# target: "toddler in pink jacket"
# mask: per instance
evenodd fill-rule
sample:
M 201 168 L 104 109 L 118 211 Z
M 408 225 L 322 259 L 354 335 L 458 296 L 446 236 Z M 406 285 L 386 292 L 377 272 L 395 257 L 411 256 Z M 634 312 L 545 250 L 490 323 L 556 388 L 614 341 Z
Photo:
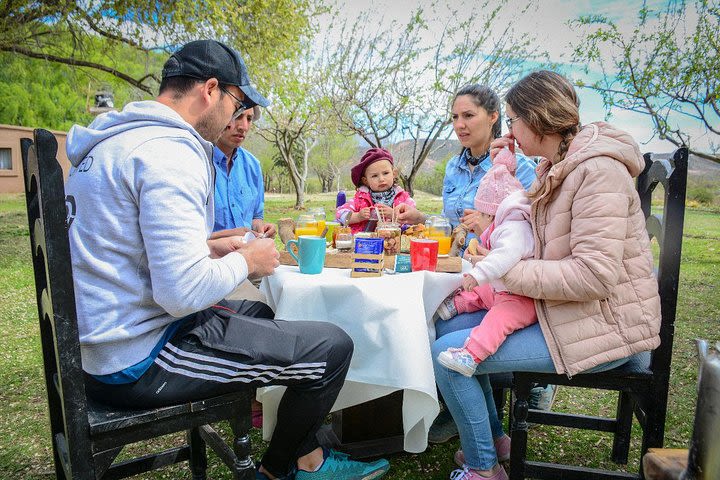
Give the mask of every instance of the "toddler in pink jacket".
M 445 299 L 438 309 L 436 316 L 446 321 L 459 313 L 472 312 L 484 309 L 489 310 L 480 324 L 473 329 L 462 348 L 451 348 L 439 354 L 438 361 L 446 367 L 467 376 L 472 376 L 478 364 L 495 352 L 509 334 L 537 322 L 537 317 L 533 299 L 508 292 L 501 279 L 518 261 L 534 256 L 534 240 L 530 219 L 530 204 L 526 192 L 514 174 L 516 166 L 515 154 L 504 148 L 493 160 L 493 165 L 480 182 L 474 202 L 475 209 L 483 215 L 482 231 L 475 231 L 483 248 L 480 253 L 485 255 L 475 262 L 472 270 L 464 276 L 461 290 Z M 466 257 L 472 261 L 477 258 L 466 251 Z
M 351 179 L 357 188 L 354 198 L 336 209 L 336 219 L 343 224 L 350 226 L 353 234 L 364 231 L 374 231 L 377 222 L 376 207 L 386 219 L 391 219 L 394 207 L 404 203 L 414 207 L 415 203 L 408 193 L 397 184 L 397 171 L 394 167 L 394 160 L 389 151 L 381 148 L 370 148 L 362 157 L 359 163 L 351 169 Z

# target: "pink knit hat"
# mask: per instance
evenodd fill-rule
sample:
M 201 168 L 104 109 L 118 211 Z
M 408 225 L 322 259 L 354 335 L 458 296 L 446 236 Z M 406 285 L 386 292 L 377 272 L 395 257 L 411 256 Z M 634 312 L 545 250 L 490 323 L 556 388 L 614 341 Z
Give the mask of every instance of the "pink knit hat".
M 515 178 L 516 162 L 516 156 L 505 147 L 495 157 L 493 161 L 493 165 L 481 180 L 474 201 L 475 209 L 483 213 L 490 215 L 495 215 L 499 205 L 504 199 L 512 193 L 523 188 L 522 184 Z

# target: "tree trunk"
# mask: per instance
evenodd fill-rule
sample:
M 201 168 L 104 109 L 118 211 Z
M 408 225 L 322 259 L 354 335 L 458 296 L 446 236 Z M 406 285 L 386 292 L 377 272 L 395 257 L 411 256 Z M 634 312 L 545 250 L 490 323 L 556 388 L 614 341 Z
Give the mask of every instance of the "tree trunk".
M 304 203 L 305 199 L 305 195 L 304 188 L 296 188 L 296 200 L 295 207 L 294 205 L 295 210 L 303 210 L 305 207 Z

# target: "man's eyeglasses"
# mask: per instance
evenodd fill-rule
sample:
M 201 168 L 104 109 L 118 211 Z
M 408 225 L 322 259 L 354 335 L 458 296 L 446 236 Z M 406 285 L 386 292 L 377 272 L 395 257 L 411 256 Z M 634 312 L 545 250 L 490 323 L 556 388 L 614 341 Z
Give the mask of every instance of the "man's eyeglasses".
M 506 125 L 510 131 L 512 128 L 512 123 L 521 118 L 518 116 L 516 116 L 512 118 L 506 118 L 505 121 Z
M 231 120 L 235 120 L 247 109 L 244 104 L 244 102 L 237 97 L 224 87 L 222 86 L 219 88 L 225 93 L 232 97 L 236 103 L 236 108 L 232 115 Z

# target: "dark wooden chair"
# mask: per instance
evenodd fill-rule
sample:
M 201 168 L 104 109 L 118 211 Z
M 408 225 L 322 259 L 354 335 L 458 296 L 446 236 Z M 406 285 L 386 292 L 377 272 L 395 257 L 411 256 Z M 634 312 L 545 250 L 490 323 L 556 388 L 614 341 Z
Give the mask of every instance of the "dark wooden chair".
M 662 323 L 660 332 L 661 344 L 656 350 L 635 355 L 629 362 L 618 368 L 607 372 L 576 375 L 570 379 L 564 375 L 514 372 L 514 387 L 516 400 L 512 409 L 511 430 L 512 445 L 510 479 L 517 480 L 526 478 L 576 480 L 642 478 L 642 464 L 638 474 L 526 460 L 528 429 L 528 422 L 613 433 L 612 460 L 619 464 L 627 464 L 633 412 L 637 417 L 642 429 L 641 457 L 650 447 L 662 447 L 665 426 L 670 369 L 675 321 L 684 216 L 688 155 L 687 148 L 680 148 L 668 159 L 653 158 L 652 154 L 645 154 L 646 168 L 638 178 L 637 185 L 649 235 L 657 240 L 659 247 L 657 277 L 661 302 Z M 528 397 L 532 382 L 618 391 L 617 416 L 609 418 L 533 410 L 528 410 Z M 663 215 L 651 214 L 652 192 L 659 183 L 664 187 Z
M 27 208 L 35 279 L 40 330 L 56 475 L 57 479 L 117 479 L 152 470 L 188 459 L 194 480 L 206 479 L 206 444 L 211 446 L 222 460 L 231 468 L 236 479 L 254 480 L 254 467 L 250 457 L 250 390 L 194 402 L 146 410 L 121 410 L 96 403 L 86 396 L 81 360 L 71 262 L 66 222 L 67 215 L 62 170 L 56 159 L 57 141 L 47 130 L 35 130 L 33 139 L 21 139 L 21 145 L 25 180 Z M 160 452 L 113 463 L 125 445 L 180 431 L 187 431 L 188 444 Z M 228 446 L 208 424 L 228 419 L 235 436 L 232 447 Z

